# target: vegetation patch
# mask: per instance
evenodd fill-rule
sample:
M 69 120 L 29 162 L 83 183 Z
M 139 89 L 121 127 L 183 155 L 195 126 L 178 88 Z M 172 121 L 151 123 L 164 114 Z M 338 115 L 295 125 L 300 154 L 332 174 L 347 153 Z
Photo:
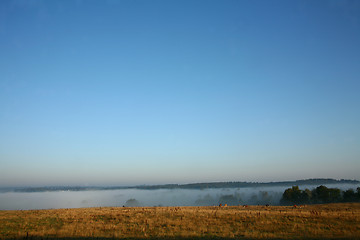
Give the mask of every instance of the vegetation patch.
M 318 204 L 329 203 L 350 202 L 360 202 L 360 187 L 358 187 L 356 191 L 352 189 L 349 189 L 345 191 L 341 191 L 340 189 L 336 188 L 328 188 L 322 185 L 310 191 L 309 189 L 301 190 L 298 186 L 294 186 L 285 190 L 283 194 L 282 198 L 280 202 L 282 205 L 297 204 Z

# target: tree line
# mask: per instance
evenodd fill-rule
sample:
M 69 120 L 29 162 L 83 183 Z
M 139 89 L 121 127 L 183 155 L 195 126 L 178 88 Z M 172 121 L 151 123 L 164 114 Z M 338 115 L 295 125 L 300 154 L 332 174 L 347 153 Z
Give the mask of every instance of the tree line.
M 304 204 L 314 204 L 327 203 L 350 202 L 360 202 L 360 187 L 357 188 L 356 191 L 354 189 L 350 189 L 343 191 L 337 188 L 329 188 L 322 185 L 312 190 L 307 189 L 301 190 L 298 186 L 294 186 L 285 190 L 282 196 L 280 203 L 281 205 Z
M 349 180 L 343 179 L 339 180 L 328 178 L 316 178 L 312 179 L 308 179 L 292 181 L 270 182 L 217 182 L 201 183 L 179 184 L 152 185 L 145 185 L 134 187 L 140 189 L 152 190 L 157 189 L 199 189 L 220 188 L 240 188 L 263 187 L 289 186 L 298 185 L 296 186 L 305 185 L 312 185 L 317 186 L 325 184 L 359 184 L 360 182 L 356 180 Z

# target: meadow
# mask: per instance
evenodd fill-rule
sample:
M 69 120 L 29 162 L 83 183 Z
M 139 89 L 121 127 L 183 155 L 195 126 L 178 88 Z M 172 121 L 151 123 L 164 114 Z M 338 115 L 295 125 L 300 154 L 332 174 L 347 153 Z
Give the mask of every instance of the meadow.
M 192 207 L 112 207 L 88 208 L 39 210 L 26 210 L 0 211 L 0 239 L 145 239 L 274 239 L 360 239 L 360 203 L 343 203 L 341 204 L 331 204 L 300 206 L 264 206 Z

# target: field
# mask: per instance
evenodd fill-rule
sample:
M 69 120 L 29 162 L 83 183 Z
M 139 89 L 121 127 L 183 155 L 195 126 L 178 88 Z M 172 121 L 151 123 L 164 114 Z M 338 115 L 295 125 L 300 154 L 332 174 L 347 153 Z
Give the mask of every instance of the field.
M 360 239 L 360 203 L 312 205 L 298 207 L 290 206 L 267 206 L 205 207 L 137 207 L 131 208 L 119 207 L 43 210 L 11 211 L 0 211 L 0 239 L 117 239 L 219 239 Z

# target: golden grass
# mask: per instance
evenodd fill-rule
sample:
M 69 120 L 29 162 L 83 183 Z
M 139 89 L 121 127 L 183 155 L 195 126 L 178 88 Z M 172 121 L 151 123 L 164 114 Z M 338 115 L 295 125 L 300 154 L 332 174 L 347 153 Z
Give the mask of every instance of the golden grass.
M 0 239 L 90 239 L 94 238 L 103 239 L 214 239 L 360 239 L 360 203 L 343 204 L 311 205 L 300 208 L 277 206 L 250 206 L 246 208 L 241 206 L 233 207 L 143 207 L 126 208 L 114 207 L 46 210 L 10 211 L 0 211 Z

